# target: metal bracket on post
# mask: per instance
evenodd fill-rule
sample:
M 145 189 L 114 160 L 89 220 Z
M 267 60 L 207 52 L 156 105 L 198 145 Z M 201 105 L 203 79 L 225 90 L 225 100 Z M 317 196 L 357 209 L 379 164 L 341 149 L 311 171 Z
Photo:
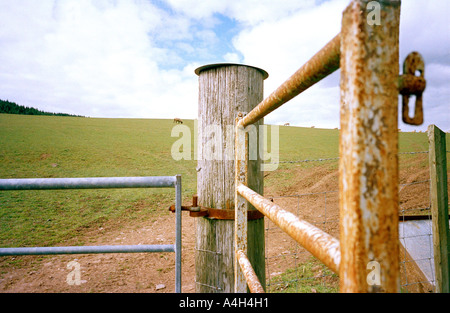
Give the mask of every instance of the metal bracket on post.
M 412 125 L 421 125 L 423 122 L 423 110 L 422 95 L 427 83 L 424 78 L 424 61 L 421 55 L 417 52 L 411 52 L 406 58 L 403 65 L 403 74 L 399 76 L 399 92 L 402 96 L 402 119 L 404 123 Z M 409 97 L 414 94 L 416 98 L 414 115 L 411 119 L 409 115 Z M 416 76 L 416 71 L 419 71 L 420 76 Z
M 197 195 L 193 195 L 192 201 L 192 205 L 186 206 L 181 206 L 182 211 L 188 211 L 190 217 L 206 217 L 211 219 L 226 220 L 235 220 L 235 210 L 224 209 L 210 208 L 205 207 L 201 206 L 198 206 L 198 199 Z M 263 214 L 257 210 L 249 210 L 247 213 L 247 220 L 254 220 L 264 218 Z M 175 213 L 175 205 L 173 205 L 168 208 L 173 213 Z

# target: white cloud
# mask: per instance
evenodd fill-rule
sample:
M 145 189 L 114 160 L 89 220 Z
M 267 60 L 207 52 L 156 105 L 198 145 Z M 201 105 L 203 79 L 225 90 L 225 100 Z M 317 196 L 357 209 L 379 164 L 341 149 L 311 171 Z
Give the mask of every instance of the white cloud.
M 410 51 L 418 51 L 423 55 L 427 57 L 428 62 L 445 61 L 450 65 L 450 24 L 448 20 L 450 12 L 450 1 L 439 1 L 439 5 L 436 1 L 410 0 L 402 2 L 400 30 L 400 53 L 402 60 Z
M 225 61 L 231 63 L 237 63 L 237 64 L 241 63 L 241 59 L 239 55 L 236 53 L 226 53 L 223 58 L 224 58 Z
M 298 10 L 311 7 L 315 4 L 315 0 L 305 0 L 301 1 L 295 0 L 285 0 L 281 1 L 265 0 L 246 0 L 234 1 L 212 0 L 205 1 L 191 0 L 167 0 L 166 2 L 176 11 L 195 19 L 206 19 L 210 18 L 215 14 L 222 14 L 234 19 L 248 26 L 253 26 L 262 22 L 270 22 L 279 20 L 290 15 Z
M 0 80 L 10 82 L 0 88 L 2 98 L 8 98 L 24 105 L 36 106 L 45 110 L 73 113 L 91 116 L 149 117 L 156 116 L 170 117 L 185 110 L 187 99 L 196 103 L 196 88 L 189 91 L 183 86 L 191 85 L 195 78 L 193 73 L 188 78 L 183 71 L 168 71 L 163 69 L 161 65 L 179 62 L 179 56 L 167 49 L 155 46 L 156 38 L 164 38 L 158 31 L 164 28 L 166 23 L 172 18 L 158 8 L 143 1 L 118 1 L 114 3 L 108 1 L 96 2 L 84 1 L 40 1 L 38 6 L 34 0 L 29 2 L 28 10 L 21 10 L 22 6 L 13 2 L 1 2 L 0 20 L 8 24 L 13 33 L 0 33 L 0 39 L 3 47 L 0 53 Z M 167 32 L 180 35 L 187 32 L 187 25 L 179 20 L 176 24 L 168 23 Z M 212 36 L 205 31 L 203 36 Z M 17 93 L 19 85 L 22 94 Z

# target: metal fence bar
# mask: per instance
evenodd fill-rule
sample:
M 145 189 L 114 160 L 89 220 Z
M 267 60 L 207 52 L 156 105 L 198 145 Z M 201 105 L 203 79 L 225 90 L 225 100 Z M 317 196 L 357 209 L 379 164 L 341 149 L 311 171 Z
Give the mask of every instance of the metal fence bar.
M 259 104 L 238 123 L 244 127 L 254 123 L 279 107 L 324 78 L 339 69 L 340 55 L 340 34 L 338 34 L 308 61 L 270 95 Z
M 27 255 L 47 255 L 70 254 L 88 254 L 111 253 L 131 253 L 154 252 L 175 252 L 175 245 L 107 245 L 103 246 L 78 246 L 56 247 L 34 247 L 12 248 L 0 248 L 0 256 Z
M 94 189 L 117 188 L 157 188 L 174 187 L 176 182 L 176 176 L 153 176 L 151 177 L 102 177 L 80 178 L 36 178 L 14 179 L 0 179 L 0 190 L 44 190 L 67 189 Z
M 238 193 L 242 195 L 246 199 L 257 209 L 261 212 L 285 232 L 336 273 L 339 272 L 340 261 L 341 257 L 339 240 L 331 236 L 320 229 L 305 221 L 300 219 L 292 213 L 284 209 L 242 184 L 238 184 L 236 188 Z
M 237 261 L 241 268 L 251 293 L 263 293 L 265 292 L 249 260 L 243 250 L 238 250 L 236 254 L 237 256 Z
M 176 222 L 175 228 L 176 235 L 175 244 L 174 249 L 175 247 L 175 293 L 181 293 L 182 274 L 182 238 L 181 234 L 182 224 L 181 214 L 182 194 L 182 188 L 181 175 L 175 175 L 176 182 L 175 187 L 175 200 Z

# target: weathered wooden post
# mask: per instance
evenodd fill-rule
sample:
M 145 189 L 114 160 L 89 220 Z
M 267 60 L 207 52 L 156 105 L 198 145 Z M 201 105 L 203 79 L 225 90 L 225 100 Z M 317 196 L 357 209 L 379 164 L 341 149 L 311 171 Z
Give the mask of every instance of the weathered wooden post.
M 430 193 L 432 220 L 433 238 L 433 245 L 436 281 L 436 291 L 442 293 L 450 293 L 450 238 L 449 227 L 448 204 L 447 179 L 446 138 L 446 134 L 434 125 L 429 125 L 428 129 L 429 151 L 430 175 Z
M 340 274 L 340 292 L 398 292 L 400 286 L 399 269 L 398 210 L 399 205 L 398 190 L 398 121 L 398 97 L 399 53 L 398 47 L 399 35 L 400 1 L 385 1 L 353 0 L 343 13 L 341 37 L 341 53 L 340 66 L 341 70 L 340 143 L 340 234 L 341 253 Z M 379 5 L 374 11 L 371 5 L 375 3 Z M 373 15 L 377 17 L 376 21 L 371 20 Z
M 199 68 L 195 71 L 199 77 L 198 145 L 197 189 L 198 205 L 207 208 L 221 209 L 213 216 L 198 218 L 197 223 L 195 267 L 196 271 L 196 292 L 234 292 L 234 214 L 227 214 L 226 210 L 234 210 L 235 200 L 235 167 L 234 158 L 235 122 L 239 112 L 247 113 L 263 100 L 263 82 L 268 76 L 266 72 L 254 67 L 228 63 L 208 65 Z M 261 283 L 265 286 L 264 219 L 258 215 L 256 219 L 249 218 L 248 225 L 248 256 Z M 248 167 L 248 186 L 263 195 L 263 174 L 261 170 L 261 159 L 259 151 L 259 125 L 263 123 L 262 119 L 252 129 L 249 141 L 252 142 Z M 249 204 L 249 210 L 254 208 Z

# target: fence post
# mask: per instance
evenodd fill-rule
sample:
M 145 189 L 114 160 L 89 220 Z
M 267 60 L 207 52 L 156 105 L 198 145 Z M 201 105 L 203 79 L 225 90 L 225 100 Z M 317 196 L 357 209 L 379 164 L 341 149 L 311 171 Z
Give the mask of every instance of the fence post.
M 447 175 L 446 152 L 446 134 L 434 125 L 429 125 L 428 129 L 429 151 L 430 177 L 430 194 L 432 219 L 433 241 L 434 258 L 436 281 L 436 292 L 450 293 L 450 279 L 449 281 L 450 265 L 449 261 L 450 253 L 450 242 L 448 208 Z
M 243 65 L 231 64 L 215 64 L 201 67 L 195 71 L 199 77 L 198 145 L 197 187 L 198 205 L 209 208 L 234 210 L 235 204 L 235 164 L 234 157 L 235 125 L 238 112 L 248 112 L 263 100 L 263 81 L 267 76 L 266 72 L 257 68 Z M 234 265 L 235 261 L 234 240 L 234 220 L 211 219 L 204 217 L 197 219 L 196 250 L 195 260 L 196 276 L 196 292 L 234 292 Z M 248 256 L 261 282 L 265 283 L 264 223 L 264 219 L 248 220 Z M 263 192 L 263 174 L 261 170 L 261 159 L 257 149 L 256 159 L 251 157 L 256 155 L 250 151 L 250 159 L 248 163 L 248 186 L 261 193 Z M 253 127 L 255 132 L 248 135 L 257 140 L 261 121 Z M 249 211 L 253 207 L 249 204 Z
M 381 8 L 373 12 L 368 0 L 353 0 L 343 13 L 341 36 L 341 51 L 340 66 L 341 70 L 340 141 L 339 185 L 341 258 L 340 269 L 340 292 L 398 292 L 400 284 L 399 273 L 398 204 L 398 121 L 398 97 L 399 55 L 398 45 L 399 35 L 400 1 L 379 1 Z M 373 23 L 372 14 L 378 14 L 380 23 Z

